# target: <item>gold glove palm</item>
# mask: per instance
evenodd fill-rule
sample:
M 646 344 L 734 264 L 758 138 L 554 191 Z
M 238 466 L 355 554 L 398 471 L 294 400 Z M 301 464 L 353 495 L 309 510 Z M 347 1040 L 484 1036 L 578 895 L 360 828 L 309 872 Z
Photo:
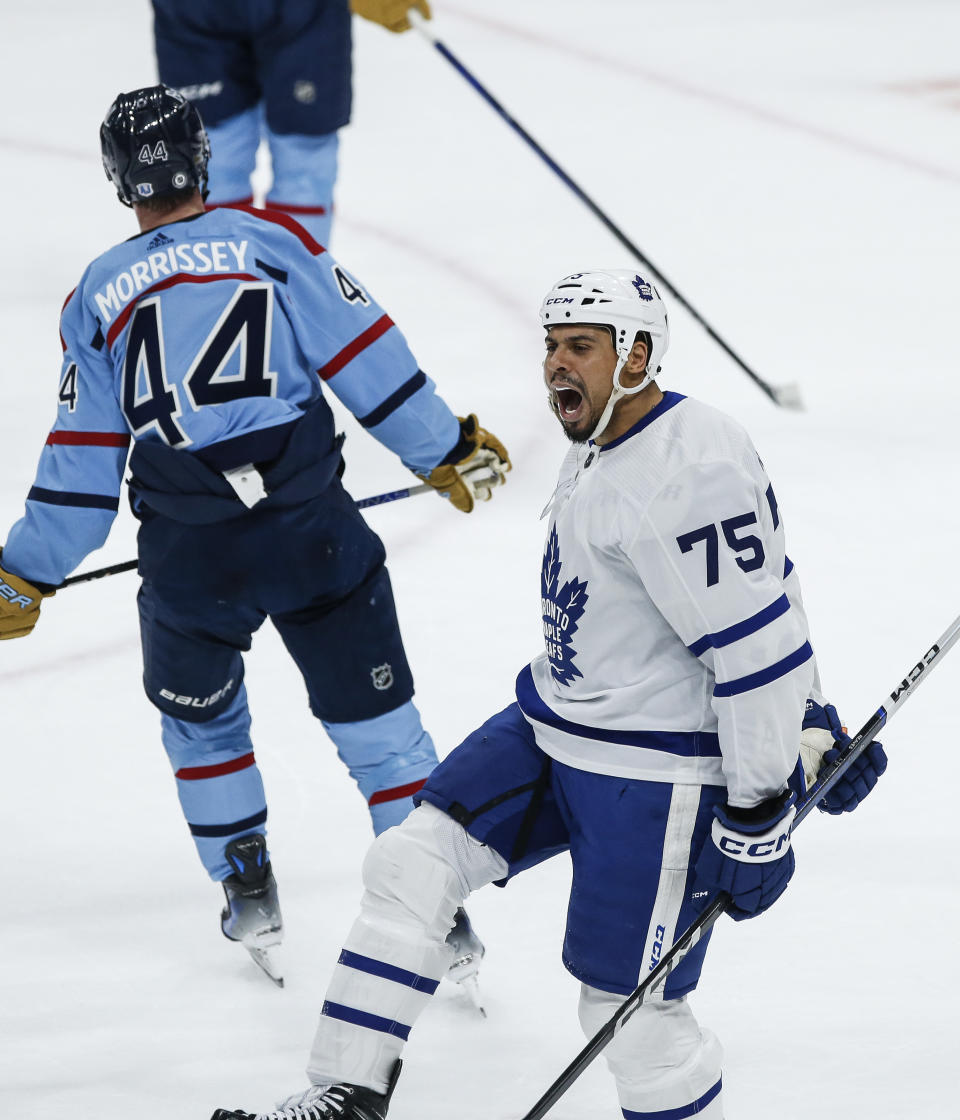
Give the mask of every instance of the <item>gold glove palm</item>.
M 385 27 L 390 31 L 399 33 L 410 29 L 411 25 L 408 18 L 408 12 L 412 9 L 417 9 L 426 20 L 431 18 L 430 8 L 426 0 L 351 0 L 351 8 L 352 12 Z
M 461 438 L 453 453 L 458 456 L 454 462 L 438 465 L 427 475 L 417 475 L 436 489 L 462 512 L 471 512 L 477 500 L 486 501 L 492 497 L 493 488 L 505 482 L 505 473 L 511 469 L 510 457 L 503 444 L 494 436 L 479 425 L 476 415 L 472 414 L 465 418 L 460 418 Z

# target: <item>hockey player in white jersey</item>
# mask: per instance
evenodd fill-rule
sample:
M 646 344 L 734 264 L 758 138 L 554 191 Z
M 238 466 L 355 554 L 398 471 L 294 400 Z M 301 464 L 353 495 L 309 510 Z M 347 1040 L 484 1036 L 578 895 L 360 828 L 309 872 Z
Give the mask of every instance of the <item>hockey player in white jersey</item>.
M 558 852 L 570 851 L 573 873 L 563 953 L 564 966 L 581 982 L 580 1020 L 589 1037 L 596 1033 L 698 912 L 721 889 L 732 897 L 727 912 L 737 921 L 761 914 L 784 892 L 795 866 L 790 833 L 797 798 L 847 739 L 835 709 L 822 697 L 796 572 L 786 553 L 782 515 L 760 458 L 741 426 L 715 409 L 655 384 L 669 339 L 666 312 L 654 285 L 632 271 L 574 273 L 555 285 L 540 308 L 546 335 L 544 378 L 551 405 L 571 443 L 550 505 L 540 591 L 546 649 L 518 674 L 515 701 L 473 733 L 440 764 L 417 796 L 419 806 L 404 823 L 376 839 L 364 863 L 364 897 L 328 990 L 307 1071 L 313 1086 L 257 1120 L 377 1120 L 385 1115 L 399 1072 L 401 1047 L 447 967 L 444 939 L 466 894 L 489 882 L 502 882 Z M 705 937 L 671 973 L 659 997 L 643 1003 L 605 1050 L 626 1120 L 721 1118 L 721 1046 L 695 1019 L 685 998 L 698 981 L 708 941 Z M 875 742 L 820 804 L 828 812 L 850 811 L 873 788 L 887 761 Z M 213 1120 L 250 1120 L 251 1113 L 218 1110 Z

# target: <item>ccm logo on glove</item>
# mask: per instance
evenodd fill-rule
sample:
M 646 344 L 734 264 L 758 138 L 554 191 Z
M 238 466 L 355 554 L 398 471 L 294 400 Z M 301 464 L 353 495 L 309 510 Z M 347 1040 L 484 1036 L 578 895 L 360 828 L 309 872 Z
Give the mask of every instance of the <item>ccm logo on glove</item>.
M 740 862 L 756 864 L 770 862 L 779 859 L 790 846 L 792 825 L 796 810 L 793 806 L 768 832 L 751 836 L 729 829 L 718 819 L 714 819 L 711 832 L 714 843 L 724 855 Z

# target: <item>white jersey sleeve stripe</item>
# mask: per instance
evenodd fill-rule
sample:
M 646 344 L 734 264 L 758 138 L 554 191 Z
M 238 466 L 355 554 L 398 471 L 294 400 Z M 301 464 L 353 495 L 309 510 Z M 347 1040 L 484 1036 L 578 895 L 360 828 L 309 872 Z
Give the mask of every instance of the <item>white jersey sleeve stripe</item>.
M 717 682 L 713 692 L 714 697 L 727 697 L 741 694 L 761 687 L 783 677 L 812 658 L 814 654 L 808 640 L 793 653 L 766 668 L 746 676 L 725 682 Z
M 771 604 L 747 619 L 712 634 L 707 634 L 688 646 L 691 653 L 698 657 L 711 648 L 718 649 L 752 635 L 774 621 L 789 610 L 791 605 L 787 595 L 783 594 Z

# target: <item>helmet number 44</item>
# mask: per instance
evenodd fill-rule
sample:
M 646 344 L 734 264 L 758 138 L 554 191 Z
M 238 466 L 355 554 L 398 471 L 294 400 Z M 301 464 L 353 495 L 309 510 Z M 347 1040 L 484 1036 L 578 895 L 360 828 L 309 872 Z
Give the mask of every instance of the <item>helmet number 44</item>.
M 162 163 L 168 161 L 168 155 L 164 141 L 160 140 L 154 145 L 144 144 L 139 151 L 138 158 L 141 164 L 153 165 L 155 163 Z

